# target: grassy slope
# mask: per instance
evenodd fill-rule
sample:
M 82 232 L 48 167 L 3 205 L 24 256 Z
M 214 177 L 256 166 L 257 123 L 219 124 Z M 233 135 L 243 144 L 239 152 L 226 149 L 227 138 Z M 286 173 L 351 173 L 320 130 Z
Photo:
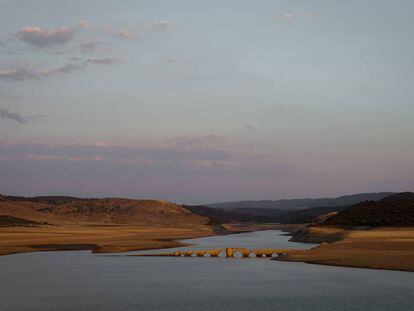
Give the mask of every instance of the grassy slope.
M 46 222 L 55 225 L 85 225 L 90 224 L 133 225 L 169 225 L 174 226 L 194 224 L 195 225 L 203 225 L 209 222 L 208 218 L 193 214 L 180 206 L 169 202 L 156 200 L 134 200 L 126 199 L 111 198 L 107 199 L 79 200 L 57 205 L 53 204 L 26 201 L 4 200 L 0 201 L 0 215 L 7 215 L 37 222 Z
M 21 220 L 21 225 L 34 224 L 39 224 L 39 227 L 16 227 L 16 221 L 8 223 L 7 227 L 0 227 L 0 254 L 5 254 L 44 250 L 90 249 L 99 252 L 112 252 L 153 248 L 173 247 L 180 244 L 172 240 L 184 238 L 192 238 L 211 235 L 216 233 L 216 228 L 208 224 L 209 219 L 191 213 L 179 206 L 170 202 L 150 200 L 104 199 L 65 201 L 57 205 L 42 201 L 32 200 L 28 201 L 8 200 L 3 198 L 0 202 L 0 214 L 5 219 Z

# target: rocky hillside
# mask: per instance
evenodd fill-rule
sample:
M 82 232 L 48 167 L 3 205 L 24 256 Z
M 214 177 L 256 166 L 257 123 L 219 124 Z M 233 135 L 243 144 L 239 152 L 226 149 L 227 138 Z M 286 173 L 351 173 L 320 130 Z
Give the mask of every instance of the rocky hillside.
M 138 200 L 115 198 L 109 198 L 107 199 L 99 199 L 83 201 L 73 201 L 69 203 L 57 206 L 52 209 L 52 213 L 56 215 L 62 216 L 83 221 L 105 223 L 128 224 L 135 224 L 158 225 L 166 224 L 170 225 L 179 224 L 205 224 L 209 222 L 209 218 L 196 215 L 177 205 L 166 201 L 152 200 Z

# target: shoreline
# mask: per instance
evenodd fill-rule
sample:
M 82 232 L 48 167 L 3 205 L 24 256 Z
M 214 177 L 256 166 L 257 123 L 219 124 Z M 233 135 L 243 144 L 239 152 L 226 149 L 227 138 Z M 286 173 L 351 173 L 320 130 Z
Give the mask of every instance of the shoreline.
M 286 254 L 275 259 L 277 261 L 300 262 L 323 265 L 359 268 L 390 270 L 414 272 L 414 227 L 368 227 L 364 228 L 358 227 L 353 228 L 338 227 L 311 226 L 304 229 L 293 237 L 291 240 L 295 242 L 303 242 L 307 243 L 318 242 L 322 244 L 309 250 L 294 250 Z
M 21 253 L 47 251 L 63 251 L 88 250 L 94 253 L 111 253 L 174 247 L 182 245 L 177 240 L 196 238 L 218 234 L 211 227 L 207 226 L 179 227 L 159 227 L 137 226 L 132 227 L 122 226 L 110 227 L 106 226 L 102 227 L 98 226 L 54 226 L 52 227 L 24 227 L 0 228 L 0 255 L 7 255 Z
M 65 251 L 88 250 L 94 253 L 116 253 L 160 249 L 164 249 L 185 246 L 187 245 L 179 240 L 191 239 L 212 236 L 216 236 L 264 230 L 282 230 L 287 227 L 286 225 L 274 224 L 252 224 L 245 223 L 241 224 L 224 224 L 222 230 L 210 225 L 172 227 L 138 226 L 101 226 L 97 225 L 81 226 L 54 226 L 32 227 L 4 227 L 0 228 L 0 256 L 22 253 L 48 251 Z
M 294 249 L 272 260 L 291 262 L 299 262 L 322 265 L 359 268 L 405 271 L 414 272 L 414 228 L 408 227 L 353 228 L 335 227 L 305 227 L 303 225 L 265 224 L 238 223 L 236 224 L 223 224 L 221 230 L 209 225 L 173 227 L 125 226 L 55 226 L 33 227 L 6 227 L 0 228 L 0 256 L 32 252 L 55 251 L 89 251 L 95 254 L 105 254 L 173 248 L 192 245 L 182 241 L 185 240 L 213 236 L 245 233 L 264 230 L 280 230 L 289 235 L 293 235 L 290 241 L 305 243 L 320 243 L 315 247 L 307 250 L 299 249 Z

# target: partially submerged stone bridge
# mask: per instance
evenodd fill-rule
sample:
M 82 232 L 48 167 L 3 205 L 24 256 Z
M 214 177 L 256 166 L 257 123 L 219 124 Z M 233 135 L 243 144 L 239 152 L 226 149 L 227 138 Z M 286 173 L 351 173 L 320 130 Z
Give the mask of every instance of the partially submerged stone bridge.
M 287 249 L 259 249 L 251 250 L 244 248 L 223 248 L 219 249 L 204 250 L 184 251 L 178 251 L 167 253 L 143 254 L 138 254 L 133 256 L 161 256 L 184 257 L 227 257 L 240 258 L 247 257 L 245 258 L 266 257 L 277 257 L 280 255 L 284 255 L 292 250 Z

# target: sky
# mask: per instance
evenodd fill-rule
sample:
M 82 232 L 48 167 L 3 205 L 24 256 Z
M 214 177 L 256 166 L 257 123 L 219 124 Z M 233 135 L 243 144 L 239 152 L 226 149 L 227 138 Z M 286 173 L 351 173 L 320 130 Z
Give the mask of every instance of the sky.
M 238 0 L 172 0 L 122 1 L 0 0 L 0 193 L 12 195 L 71 195 L 87 197 L 108 197 L 155 198 L 190 204 L 237 200 L 335 196 L 361 192 L 414 190 L 414 20 L 412 16 L 414 5 L 412 0 L 260 0 L 256 1 Z

